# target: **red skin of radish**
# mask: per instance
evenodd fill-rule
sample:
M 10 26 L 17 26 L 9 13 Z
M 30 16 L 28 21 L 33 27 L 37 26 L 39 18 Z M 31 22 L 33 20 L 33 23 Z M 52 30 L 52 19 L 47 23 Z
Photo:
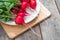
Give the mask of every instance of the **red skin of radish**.
M 10 10 L 15 14 L 17 14 L 18 10 L 14 9 Z
M 20 16 L 16 16 L 15 21 L 16 24 L 21 24 L 25 23 L 24 20 L 24 18 Z
M 29 2 L 31 0 L 19 0 L 22 2 Z
M 32 1 L 37 1 L 35 0 L 29 0 Z
M 29 16 L 29 14 L 24 12 L 20 12 L 19 14 L 18 12 L 18 16 L 25 17 L 25 16 Z
M 27 8 L 28 4 L 27 2 L 22 2 L 21 7 L 21 9 L 25 10 Z
M 20 10 L 19 8 L 18 13 L 25 12 L 25 10 L 21 9 Z
M 27 16 L 31 15 L 24 10 L 20 9 L 18 11 L 18 15 L 20 13 L 24 13 L 25 16 Z
M 35 0 L 31 0 L 30 3 L 30 7 L 33 9 L 37 8 L 36 7 L 36 1 Z
M 18 13 L 18 16 L 25 17 L 26 16 L 25 13 L 21 12 L 22 13 Z

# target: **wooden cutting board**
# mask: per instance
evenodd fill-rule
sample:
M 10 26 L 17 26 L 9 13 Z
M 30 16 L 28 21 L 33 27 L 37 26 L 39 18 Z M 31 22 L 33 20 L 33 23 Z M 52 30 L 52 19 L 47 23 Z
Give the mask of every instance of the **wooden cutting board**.
M 44 4 L 39 5 L 41 6 L 41 9 L 38 16 L 31 22 L 29 24 L 29 27 L 27 27 L 26 27 L 22 25 L 17 25 L 13 26 L 2 23 L 1 24 L 3 28 L 9 37 L 10 38 L 14 38 L 21 34 L 27 30 L 29 29 L 30 26 L 31 28 L 32 27 L 38 23 L 39 23 L 43 20 L 50 16 L 52 14 L 48 11 L 49 10 L 42 5 Z

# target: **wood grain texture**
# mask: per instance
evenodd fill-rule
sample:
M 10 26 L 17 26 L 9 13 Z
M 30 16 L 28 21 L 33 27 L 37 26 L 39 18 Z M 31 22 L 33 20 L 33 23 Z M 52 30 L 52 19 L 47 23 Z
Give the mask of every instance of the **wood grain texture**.
M 9 40 L 9 39 L 6 34 L 2 27 L 0 25 L 0 40 Z
M 55 0 L 55 3 L 60 14 L 60 0 Z
M 15 39 L 16 40 L 42 40 L 41 37 L 38 37 L 35 35 L 34 34 L 31 30 L 29 30 L 23 34 Z M 39 26 L 39 24 L 37 25 L 32 29 L 41 36 Z
M 41 23 L 40 25 L 42 32 L 43 40 L 60 40 L 60 17 L 59 13 L 57 9 L 57 7 L 55 3 L 55 0 L 44 0 L 40 0 L 45 6 L 48 10 L 49 8 L 49 10 L 52 14 L 52 16 L 48 19 Z M 56 0 L 57 1 L 59 0 Z
M 14 26 L 8 25 L 1 23 L 1 24 L 3 28 L 6 32 L 8 34 L 9 38 L 14 38 L 28 29 L 29 29 L 29 27 L 32 27 L 43 20 L 50 16 L 51 14 L 41 3 L 41 9 L 39 13 L 39 14 L 36 19 L 35 19 L 31 22 L 29 23 L 28 27 L 23 26 L 21 25 L 16 25 Z M 33 36 L 34 38 L 33 34 L 32 37 L 30 37 L 34 40 L 36 40 L 32 38 Z M 41 39 L 41 34 L 40 37 Z M 36 31 L 38 31 L 37 29 Z M 32 34 L 32 32 L 30 33 Z M 40 30 L 40 29 L 39 28 L 39 30 Z M 21 31 L 20 32 L 20 30 L 21 30 Z M 29 32 L 28 33 L 29 35 Z

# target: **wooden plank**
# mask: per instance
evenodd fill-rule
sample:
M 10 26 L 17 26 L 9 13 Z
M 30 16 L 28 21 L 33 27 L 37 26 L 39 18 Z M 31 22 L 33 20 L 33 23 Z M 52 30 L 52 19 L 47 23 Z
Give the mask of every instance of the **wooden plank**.
M 45 7 L 49 9 L 49 10 L 52 14 L 52 15 L 49 19 L 45 20 L 44 19 L 44 23 L 43 21 L 40 25 L 42 32 L 43 40 L 60 40 L 60 16 L 58 11 L 54 0 L 40 0 L 45 6 Z M 57 0 L 57 1 L 58 1 L 59 0 Z
M 27 27 L 20 25 L 12 26 L 1 23 L 2 26 L 10 38 L 14 38 L 28 29 L 29 29 L 29 27 L 25 28 Z M 33 21 L 29 23 L 30 28 L 31 27 L 35 25 L 45 19 L 51 15 L 51 14 L 41 3 L 41 8 L 39 16 L 34 20 Z M 21 28 L 21 26 L 22 26 L 22 27 Z M 21 31 L 20 32 L 20 30 L 21 30 Z M 37 29 L 37 31 L 38 31 L 38 30 Z M 29 34 L 29 33 L 28 32 L 28 34 Z M 34 38 L 34 40 L 35 40 L 35 39 Z
M 60 0 L 55 0 L 56 5 L 59 12 L 60 14 Z
M 0 40 L 9 40 L 9 39 L 1 26 L 0 27 Z
M 40 37 L 38 37 L 30 30 L 29 30 L 22 35 L 15 39 L 16 40 L 42 40 L 41 37 L 39 26 L 39 24 L 37 25 L 33 28 L 34 31 L 40 35 Z

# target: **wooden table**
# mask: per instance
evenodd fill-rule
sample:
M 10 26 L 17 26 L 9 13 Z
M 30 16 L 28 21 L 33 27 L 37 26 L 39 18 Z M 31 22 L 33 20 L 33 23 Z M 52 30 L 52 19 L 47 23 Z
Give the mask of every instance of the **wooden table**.
M 36 26 L 32 28 L 36 31 L 34 32 L 37 32 L 39 35 L 40 33 L 40 38 L 35 35 L 30 31 L 32 30 L 29 30 L 15 39 L 16 40 L 60 40 L 60 0 L 40 0 L 40 2 L 42 2 L 45 6 L 52 14 L 52 16 L 48 19 L 47 19 L 40 23 L 36 25 L 34 25 Z M 0 27 L 0 40 L 9 40 L 8 36 L 7 36 L 2 27 Z

